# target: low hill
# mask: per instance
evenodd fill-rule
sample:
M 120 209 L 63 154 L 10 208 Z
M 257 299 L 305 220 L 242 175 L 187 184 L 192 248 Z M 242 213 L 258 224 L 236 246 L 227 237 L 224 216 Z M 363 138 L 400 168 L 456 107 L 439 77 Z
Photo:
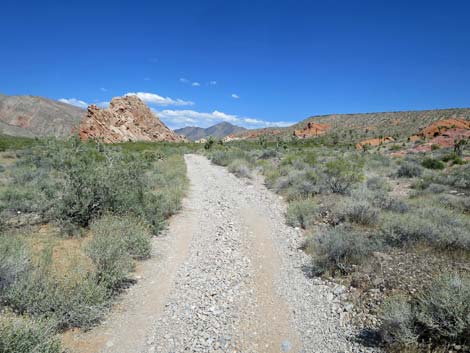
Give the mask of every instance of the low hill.
M 264 135 L 268 137 L 272 136 L 283 137 L 307 138 L 321 136 L 348 143 L 355 143 L 363 140 L 382 137 L 392 137 L 395 139 L 405 139 L 417 133 L 427 126 L 439 120 L 452 119 L 470 119 L 470 108 L 455 108 L 451 109 L 443 109 L 416 111 L 382 112 L 372 113 L 344 114 L 334 114 L 318 116 L 312 116 L 298 123 L 286 128 L 267 129 L 250 130 L 249 132 L 237 134 L 237 138 L 248 139 Z
M 202 138 L 206 138 L 210 136 L 217 138 L 222 138 L 229 135 L 241 133 L 248 130 L 246 128 L 240 127 L 227 122 L 222 122 L 207 128 L 193 127 L 186 127 L 179 129 L 175 130 L 175 133 L 186 136 L 189 139 L 194 141 Z
M 86 111 L 77 107 L 46 98 L 31 96 L 9 96 L 0 94 L 0 134 L 4 134 L 13 136 L 34 137 L 43 137 L 47 136 L 64 137 L 69 135 L 73 128 L 79 124 Z

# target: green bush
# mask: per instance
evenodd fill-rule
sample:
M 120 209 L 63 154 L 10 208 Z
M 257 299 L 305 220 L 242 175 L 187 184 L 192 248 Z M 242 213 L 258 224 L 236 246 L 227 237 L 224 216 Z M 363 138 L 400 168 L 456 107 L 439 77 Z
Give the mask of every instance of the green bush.
M 288 200 L 292 200 L 311 197 L 324 191 L 325 187 L 320 182 L 320 178 L 315 170 L 311 169 L 305 170 L 299 170 L 293 169 L 288 171 L 288 175 L 278 177 L 274 186 L 275 191 L 279 193 L 285 194 Z
M 381 235 L 387 243 L 393 246 L 405 246 L 410 243 L 423 242 L 428 243 L 436 248 L 451 249 L 470 250 L 470 225 L 468 221 L 452 211 L 431 206 L 421 207 L 405 214 L 393 215 L 386 215 L 381 225 Z
M 311 238 L 308 244 L 308 250 L 312 253 L 313 271 L 317 274 L 322 274 L 330 270 L 334 275 L 337 271 L 342 274 L 346 274 L 353 271 L 354 265 L 358 265 L 364 262 L 379 245 L 366 236 L 344 226 L 339 226 L 323 232 Z
M 104 222 L 99 220 L 90 225 L 93 236 L 86 248 L 86 252 L 92 260 L 96 268 L 97 278 L 98 282 L 113 291 L 119 290 L 124 282 L 127 280 L 130 273 L 134 267 L 134 263 L 128 249 L 128 245 L 125 240 L 117 233 L 108 231 L 106 227 L 106 218 Z
M 468 347 L 470 343 L 470 280 L 469 276 L 445 275 L 434 280 L 430 287 L 419 293 L 415 299 L 407 300 L 403 297 L 394 297 L 385 302 L 382 308 L 381 321 L 381 333 L 385 341 L 390 344 L 397 344 L 401 346 L 412 344 L 426 343 L 430 342 L 438 346 L 463 345 Z
M 132 216 L 118 216 L 106 215 L 92 223 L 91 231 L 94 236 L 92 243 L 95 238 L 106 238 L 114 239 L 116 243 L 121 243 L 126 253 L 135 259 L 146 259 L 150 257 L 151 253 L 151 235 L 148 228 L 142 222 L 142 221 Z
M 30 269 L 31 263 L 31 258 L 29 250 L 24 242 L 20 237 L 11 235 L 0 235 L 0 294 Z
M 387 192 L 391 190 L 390 186 L 384 178 L 376 176 L 370 178 L 366 180 L 366 185 L 369 190 L 376 191 Z
M 148 151 L 126 152 L 116 147 L 81 142 L 75 139 L 64 142 L 56 141 L 46 141 L 22 152 L 21 157 L 13 169 L 13 183 L 8 185 L 8 189 L 0 194 L 0 210 L 5 209 L 15 211 L 40 213 L 45 221 L 55 220 L 68 232 L 77 233 L 76 230 L 88 226 L 95 219 L 106 213 L 123 214 L 130 213 L 143 218 L 152 226 L 152 231 L 156 234 L 163 228 L 164 220 L 179 209 L 186 183 L 183 156 L 174 154 L 164 158 L 161 151 L 151 151 L 152 156 L 158 153 L 158 158 L 150 158 Z
M 227 167 L 228 171 L 234 174 L 239 177 L 247 178 L 251 178 L 251 174 L 250 169 L 248 164 L 245 160 L 241 159 L 235 159 Z
M 306 199 L 302 200 L 293 201 L 289 203 L 286 215 L 286 223 L 293 227 L 300 227 L 304 229 L 308 228 L 313 225 L 316 215 L 319 211 L 319 207 L 313 199 Z
M 366 201 L 356 200 L 350 199 L 342 208 L 341 213 L 349 222 L 358 224 L 363 225 L 368 225 L 368 226 L 376 224 L 379 216 L 379 212 Z
M 343 158 L 339 158 L 334 160 L 327 163 L 324 170 L 326 180 L 325 181 L 330 188 L 333 193 L 345 194 L 348 192 L 352 185 L 362 180 L 363 176 L 362 171 L 362 166 L 360 163 L 356 162 Z
M 44 321 L 33 321 L 26 317 L 17 317 L 11 314 L 2 314 L 0 317 L 0 353 L 58 353 L 63 352 L 59 338 L 54 335 L 52 327 Z
M 64 279 L 59 279 L 46 267 L 40 267 L 22 277 L 9 288 L 5 295 L 5 303 L 19 313 L 53 320 L 59 330 L 74 327 L 81 327 L 88 328 L 97 323 L 101 317 L 107 304 L 108 294 L 106 288 L 97 284 L 95 280 L 91 274 L 70 274 Z
M 443 170 L 445 167 L 444 163 L 436 159 L 430 158 L 425 158 L 422 162 L 422 166 L 428 169 Z
M 405 177 L 409 178 L 418 177 L 422 174 L 422 168 L 414 162 L 410 161 L 404 161 L 400 166 L 397 171 L 397 176 L 400 177 Z
M 388 344 L 394 344 L 405 345 L 416 344 L 418 336 L 415 332 L 414 323 L 415 325 L 414 314 L 412 310 L 412 306 L 403 295 L 397 295 L 386 299 L 381 307 L 381 311 L 379 315 L 381 321 L 380 332 L 383 340 Z

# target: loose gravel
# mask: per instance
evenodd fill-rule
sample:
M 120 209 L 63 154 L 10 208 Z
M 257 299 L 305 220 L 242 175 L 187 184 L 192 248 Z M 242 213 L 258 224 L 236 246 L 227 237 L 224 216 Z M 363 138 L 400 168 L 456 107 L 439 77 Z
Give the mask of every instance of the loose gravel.
M 351 306 L 347 301 L 347 288 L 307 277 L 303 270 L 309 263 L 308 256 L 300 249 L 303 241 L 303 236 L 300 231 L 286 226 L 284 220 L 285 206 L 281 198 L 266 189 L 259 179 L 238 179 L 223 168 L 213 165 L 204 157 L 197 155 L 187 155 L 185 159 L 193 189 L 200 194 L 192 208 L 198 215 L 198 225 L 193 234 L 186 260 L 179 268 L 163 313 L 155 324 L 155 333 L 146 352 L 233 352 L 254 353 L 283 352 L 361 352 L 368 351 L 353 341 L 354 332 L 349 325 Z

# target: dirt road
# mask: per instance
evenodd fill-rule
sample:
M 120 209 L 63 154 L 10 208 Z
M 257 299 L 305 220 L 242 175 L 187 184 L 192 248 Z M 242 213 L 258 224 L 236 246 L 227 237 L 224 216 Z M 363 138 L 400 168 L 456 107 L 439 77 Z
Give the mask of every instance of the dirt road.
M 171 220 L 168 233 L 154 240 L 154 257 L 140 265 L 137 273 L 137 284 L 127 291 L 104 323 L 90 332 L 68 335 L 65 339 L 66 344 L 81 353 L 102 352 L 125 353 L 232 352 L 255 353 L 302 352 L 355 352 L 364 351 L 346 339 L 350 334 L 341 305 L 334 298 L 342 291 L 305 276 L 301 268 L 309 262 L 307 257 L 300 249 L 302 237 L 299 231 L 286 226 L 284 222 L 285 205 L 280 198 L 266 189 L 258 179 L 238 179 L 223 168 L 211 164 L 205 157 L 187 154 L 186 161 L 191 186 L 182 211 Z

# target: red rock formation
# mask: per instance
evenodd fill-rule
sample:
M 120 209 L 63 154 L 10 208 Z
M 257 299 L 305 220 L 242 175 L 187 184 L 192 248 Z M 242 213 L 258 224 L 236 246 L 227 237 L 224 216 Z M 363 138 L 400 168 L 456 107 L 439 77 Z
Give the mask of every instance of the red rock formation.
M 437 121 L 431 124 L 422 130 L 417 134 L 410 137 L 410 140 L 415 141 L 420 139 L 431 138 L 436 137 L 443 134 L 448 130 L 453 129 L 470 129 L 470 121 L 463 119 L 457 119 L 451 118 L 453 119 L 448 119 Z
M 111 143 L 131 141 L 164 141 L 179 142 L 186 141 L 184 137 L 177 135 L 171 130 L 155 116 L 144 102 L 136 96 L 114 97 L 108 109 L 101 109 L 94 105 L 89 106 L 87 113 L 79 125 L 79 135 L 82 140 L 94 139 L 99 140 L 105 143 Z
M 463 139 L 470 139 L 470 121 L 463 119 L 446 119 L 435 122 L 423 129 L 416 135 L 411 136 L 409 140 L 413 142 L 423 140 L 427 140 L 427 142 L 413 148 L 413 151 L 420 152 L 426 152 L 431 151 L 432 145 L 436 145 L 445 148 L 453 147 L 456 141 Z
M 360 142 L 355 145 L 357 146 L 355 146 L 357 150 L 361 150 L 365 147 L 363 146 L 378 146 L 387 143 L 388 143 L 396 141 L 391 137 L 386 137 L 382 138 L 377 138 L 360 141 Z
M 319 136 L 324 134 L 332 127 L 328 124 L 315 123 L 309 122 L 304 128 L 299 130 L 294 130 L 293 135 L 299 138 L 309 138 Z

